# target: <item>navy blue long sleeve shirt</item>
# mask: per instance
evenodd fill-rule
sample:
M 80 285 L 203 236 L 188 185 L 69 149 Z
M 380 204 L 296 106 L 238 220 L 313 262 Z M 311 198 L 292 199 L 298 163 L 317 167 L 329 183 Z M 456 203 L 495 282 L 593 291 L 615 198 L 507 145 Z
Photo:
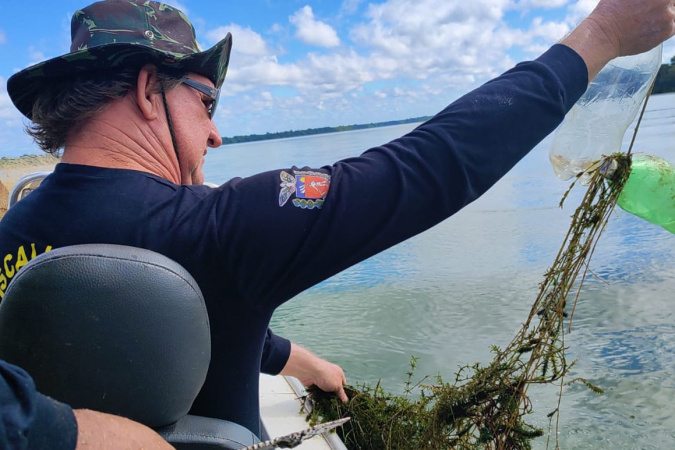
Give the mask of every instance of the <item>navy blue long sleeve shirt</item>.
M 37 392 L 32 379 L 24 370 L 0 360 L 0 448 L 8 450 L 17 449 L 71 450 L 75 448 L 77 437 L 77 425 L 71 408 Z
M 59 164 L 39 189 L 10 209 L 0 224 L 0 256 L 6 264 L 0 273 L 0 294 L 33 248 L 38 254 L 51 247 L 97 242 L 137 246 L 163 253 L 187 268 L 203 291 L 211 322 L 212 360 L 207 379 L 191 411 L 196 414 L 227 419 L 258 431 L 258 375 L 262 365 L 280 370 L 288 355 L 284 343 L 263 353 L 265 341 L 274 342 L 267 329 L 275 308 L 302 291 L 375 254 L 436 225 L 482 195 L 558 125 L 586 88 L 588 73 L 582 58 L 567 46 L 556 45 L 536 60 L 523 63 L 461 98 L 405 136 L 329 166 L 314 169 L 290 167 L 232 180 L 215 189 L 204 186 L 181 186 L 144 172 L 65 164 Z

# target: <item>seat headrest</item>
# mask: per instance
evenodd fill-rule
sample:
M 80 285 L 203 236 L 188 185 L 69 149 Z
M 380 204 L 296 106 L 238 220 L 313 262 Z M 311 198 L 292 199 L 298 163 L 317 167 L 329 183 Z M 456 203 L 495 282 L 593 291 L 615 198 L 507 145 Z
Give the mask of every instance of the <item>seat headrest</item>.
M 151 251 L 125 246 L 94 244 L 60 248 L 38 256 L 23 267 L 13 279 L 0 306 L 0 358 L 21 366 L 31 374 L 41 392 L 76 408 L 87 408 L 124 416 L 153 427 L 169 425 L 187 414 L 205 379 L 210 361 L 210 335 L 208 317 L 201 291 L 189 273 L 174 261 Z

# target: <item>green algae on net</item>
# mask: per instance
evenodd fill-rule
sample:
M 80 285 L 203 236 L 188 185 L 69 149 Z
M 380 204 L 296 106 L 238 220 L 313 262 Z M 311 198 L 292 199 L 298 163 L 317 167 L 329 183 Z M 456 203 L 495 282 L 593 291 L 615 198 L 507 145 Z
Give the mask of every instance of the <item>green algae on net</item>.
M 573 216 L 569 231 L 552 266 L 545 274 L 536 300 L 524 325 L 505 349 L 493 347 L 494 360 L 487 366 L 477 364 L 461 368 L 452 382 L 446 382 L 439 377 L 425 379 L 412 385 L 416 358 L 412 359 L 405 392 L 402 396 L 386 393 L 379 383 L 375 386 L 361 385 L 348 388 L 349 402 L 343 403 L 334 396 L 315 390 L 310 391 L 313 409 L 308 417 L 311 422 L 331 420 L 349 416 L 353 419 L 337 432 L 349 449 L 530 449 L 533 439 L 543 436 L 546 432 L 527 423 L 524 418 L 533 410 L 527 391 L 530 385 L 552 385 L 561 392 L 564 385 L 580 382 L 596 392 L 603 392 L 583 378 L 565 380 L 565 376 L 574 364 L 565 359 L 565 322 L 569 328 L 590 259 L 630 172 L 631 156 L 617 152 L 594 165 L 585 173 L 591 177 L 586 193 Z M 549 435 L 558 429 L 558 408 L 549 413 Z M 561 201 L 561 207 L 567 196 L 569 189 Z

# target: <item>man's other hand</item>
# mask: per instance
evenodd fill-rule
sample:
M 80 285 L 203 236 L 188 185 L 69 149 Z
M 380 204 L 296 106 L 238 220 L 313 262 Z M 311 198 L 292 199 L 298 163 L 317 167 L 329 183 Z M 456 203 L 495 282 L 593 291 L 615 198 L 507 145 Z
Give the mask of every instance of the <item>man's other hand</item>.
M 308 387 L 314 385 L 326 392 L 333 392 L 344 402 L 349 401 L 344 388 L 346 384 L 346 379 L 343 371 L 341 367 L 335 364 L 329 362 L 313 354 L 308 350 L 294 343 L 291 343 L 291 352 L 288 361 L 280 374 L 293 376 L 299 379 L 304 386 Z

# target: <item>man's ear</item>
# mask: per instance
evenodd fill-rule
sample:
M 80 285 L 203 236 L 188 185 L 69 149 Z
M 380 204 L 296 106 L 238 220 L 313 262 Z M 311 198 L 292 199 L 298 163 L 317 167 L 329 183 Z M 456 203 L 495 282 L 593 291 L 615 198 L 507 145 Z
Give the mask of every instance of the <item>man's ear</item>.
M 157 71 L 154 65 L 149 64 L 142 67 L 139 72 L 137 80 L 136 97 L 136 101 L 143 116 L 148 120 L 153 120 L 159 117 L 158 108 L 162 105 L 161 100 L 161 93 L 157 92 L 158 81 L 157 76 Z

